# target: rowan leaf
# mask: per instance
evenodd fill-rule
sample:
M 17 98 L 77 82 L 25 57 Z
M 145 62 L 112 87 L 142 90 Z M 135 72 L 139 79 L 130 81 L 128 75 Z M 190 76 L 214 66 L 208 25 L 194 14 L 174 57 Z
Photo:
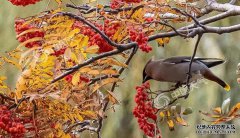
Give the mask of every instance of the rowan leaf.
M 44 39 L 41 37 L 35 37 L 30 39 L 29 39 L 25 41 L 24 42 L 19 44 L 19 47 L 18 45 L 16 49 L 18 49 L 23 46 L 24 46 L 29 43 L 41 41 Z
M 21 65 L 16 62 L 5 57 L 1 57 L 0 58 L 2 58 L 2 60 L 8 63 L 13 65 L 19 69 L 22 70 L 21 66 L 19 66 Z
M 85 116 L 89 117 L 93 119 L 96 119 L 98 116 L 95 112 L 90 110 L 85 110 L 87 111 L 81 112 L 79 113 Z
M 80 73 L 78 72 L 74 74 L 72 78 L 72 84 L 74 85 L 78 85 L 80 81 Z
M 114 65 L 122 67 L 126 67 L 128 66 L 124 63 L 120 62 L 113 58 L 108 58 L 99 62 L 101 63 L 99 64 L 103 64 Z
M 99 83 L 101 84 L 95 84 L 92 91 L 93 92 L 97 91 L 98 89 L 110 83 L 112 83 L 122 81 L 118 78 L 108 78 L 103 80 Z
M 178 116 L 178 117 L 175 118 L 176 122 L 181 125 L 183 126 L 187 126 L 188 125 L 186 121 L 182 118 Z
M 213 112 L 217 114 L 221 114 L 222 112 L 221 108 L 219 107 L 217 107 L 213 109 Z
M 111 69 L 106 69 L 102 71 L 101 70 L 101 74 L 110 75 L 118 75 L 118 71 L 114 69 L 113 69 L 109 68 Z
M 167 120 L 167 123 L 170 131 L 173 131 L 174 129 L 174 124 L 173 120 Z
M 94 46 L 87 47 L 85 51 L 84 50 L 85 53 L 94 54 L 98 52 L 99 48 L 100 47 L 96 45 L 92 45 Z
M 108 91 L 108 95 L 109 101 L 113 104 L 120 104 L 120 103 L 117 99 L 117 98 L 116 94 L 110 91 Z
M 238 110 L 239 112 L 240 107 L 240 103 L 237 103 L 237 104 L 233 106 L 228 114 L 228 116 L 234 116 L 237 112 Z

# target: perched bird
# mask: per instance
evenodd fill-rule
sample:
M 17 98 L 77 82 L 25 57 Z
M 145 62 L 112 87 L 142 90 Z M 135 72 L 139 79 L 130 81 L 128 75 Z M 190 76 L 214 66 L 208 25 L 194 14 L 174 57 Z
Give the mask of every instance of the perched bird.
M 146 81 L 151 79 L 163 82 L 169 82 L 176 83 L 176 87 L 187 83 L 187 76 L 191 59 L 191 57 L 183 56 L 179 56 L 181 57 L 173 57 L 165 59 L 156 60 L 150 59 L 145 66 L 143 72 L 143 82 L 147 82 Z M 216 66 L 225 62 L 224 60 L 215 58 L 199 58 L 195 57 L 192 63 L 190 74 L 191 78 L 190 77 L 189 83 L 197 81 L 199 79 L 204 78 L 215 82 L 222 86 L 226 91 L 230 91 L 230 86 L 218 77 L 215 75 L 213 73 L 209 68 Z

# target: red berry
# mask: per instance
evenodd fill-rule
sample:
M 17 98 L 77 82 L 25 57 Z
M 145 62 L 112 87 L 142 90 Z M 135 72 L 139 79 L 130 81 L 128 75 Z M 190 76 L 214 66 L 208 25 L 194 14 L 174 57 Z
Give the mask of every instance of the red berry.
M 25 31 L 32 29 L 37 29 L 37 27 L 33 25 L 28 24 L 24 24 L 25 22 L 25 20 L 23 19 L 16 19 L 15 22 L 15 30 L 18 35 Z M 38 37 L 42 37 L 43 39 L 44 35 L 44 32 L 40 31 L 36 31 L 34 32 L 30 32 L 25 34 L 18 37 L 17 40 L 22 43 L 30 39 L 31 39 Z M 30 48 L 37 46 L 41 46 L 42 44 L 42 42 L 38 41 L 33 41 L 35 42 L 30 42 L 25 45 L 25 47 Z
M 157 109 L 156 109 L 152 106 L 152 102 L 151 99 L 148 98 L 147 90 L 151 87 L 150 86 L 149 82 L 146 82 L 140 86 L 138 86 L 136 87 L 137 93 L 135 97 L 135 101 L 137 105 L 133 110 L 133 115 L 137 118 L 140 129 L 142 129 L 145 134 L 146 135 L 150 137 L 154 137 L 155 135 L 155 128 L 155 124 L 148 122 L 149 119 L 151 119 L 154 121 L 158 120 L 157 119 L 157 115 L 155 113 Z M 160 133 L 160 131 L 156 131 L 158 133 Z
M 7 0 L 10 1 L 13 5 L 20 6 L 24 6 L 32 4 L 36 4 L 34 3 L 38 2 L 42 0 Z

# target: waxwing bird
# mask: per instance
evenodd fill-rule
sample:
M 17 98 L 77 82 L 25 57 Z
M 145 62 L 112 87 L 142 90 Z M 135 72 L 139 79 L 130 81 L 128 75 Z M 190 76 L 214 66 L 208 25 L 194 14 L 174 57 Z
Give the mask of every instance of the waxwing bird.
M 189 64 L 191 59 L 191 57 L 183 56 L 179 56 L 181 57 L 173 57 L 165 59 L 156 60 L 150 59 L 145 66 L 143 72 L 143 83 L 151 79 L 158 81 L 165 82 L 169 82 L 176 83 L 176 87 L 187 83 L 187 76 L 189 68 Z M 218 77 L 215 75 L 213 73 L 209 68 L 216 66 L 225 62 L 224 60 L 216 58 L 199 58 L 197 57 L 193 59 L 193 60 L 190 73 L 191 77 L 189 81 L 189 83 L 194 82 L 202 78 L 204 78 L 215 82 L 222 86 L 226 91 L 230 91 L 230 86 Z

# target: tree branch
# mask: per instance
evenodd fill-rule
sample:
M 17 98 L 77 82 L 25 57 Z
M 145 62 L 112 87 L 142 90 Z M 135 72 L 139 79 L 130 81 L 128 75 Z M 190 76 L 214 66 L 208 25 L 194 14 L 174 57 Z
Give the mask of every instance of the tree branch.
M 132 10 L 135 11 L 139 9 L 144 7 L 144 5 L 139 5 L 135 7 L 132 7 L 132 6 L 116 9 L 105 9 L 110 7 L 109 6 L 105 6 L 102 8 L 90 7 L 92 6 L 87 5 L 77 6 L 69 4 L 66 4 L 66 8 L 67 7 L 75 9 L 81 10 L 83 11 L 79 11 L 84 14 L 89 14 L 89 13 L 102 11 L 107 12 L 110 14 L 117 14 L 123 11 L 128 11 Z
M 92 29 L 101 35 L 108 43 L 109 44 L 112 46 L 118 48 L 116 49 L 121 49 L 126 45 L 120 44 L 118 44 L 111 40 L 105 33 L 100 30 L 93 24 L 86 20 L 84 17 L 76 15 L 72 13 L 68 12 L 58 12 L 60 13 L 56 13 L 64 16 L 68 16 L 75 19 L 80 21 L 87 25 Z

